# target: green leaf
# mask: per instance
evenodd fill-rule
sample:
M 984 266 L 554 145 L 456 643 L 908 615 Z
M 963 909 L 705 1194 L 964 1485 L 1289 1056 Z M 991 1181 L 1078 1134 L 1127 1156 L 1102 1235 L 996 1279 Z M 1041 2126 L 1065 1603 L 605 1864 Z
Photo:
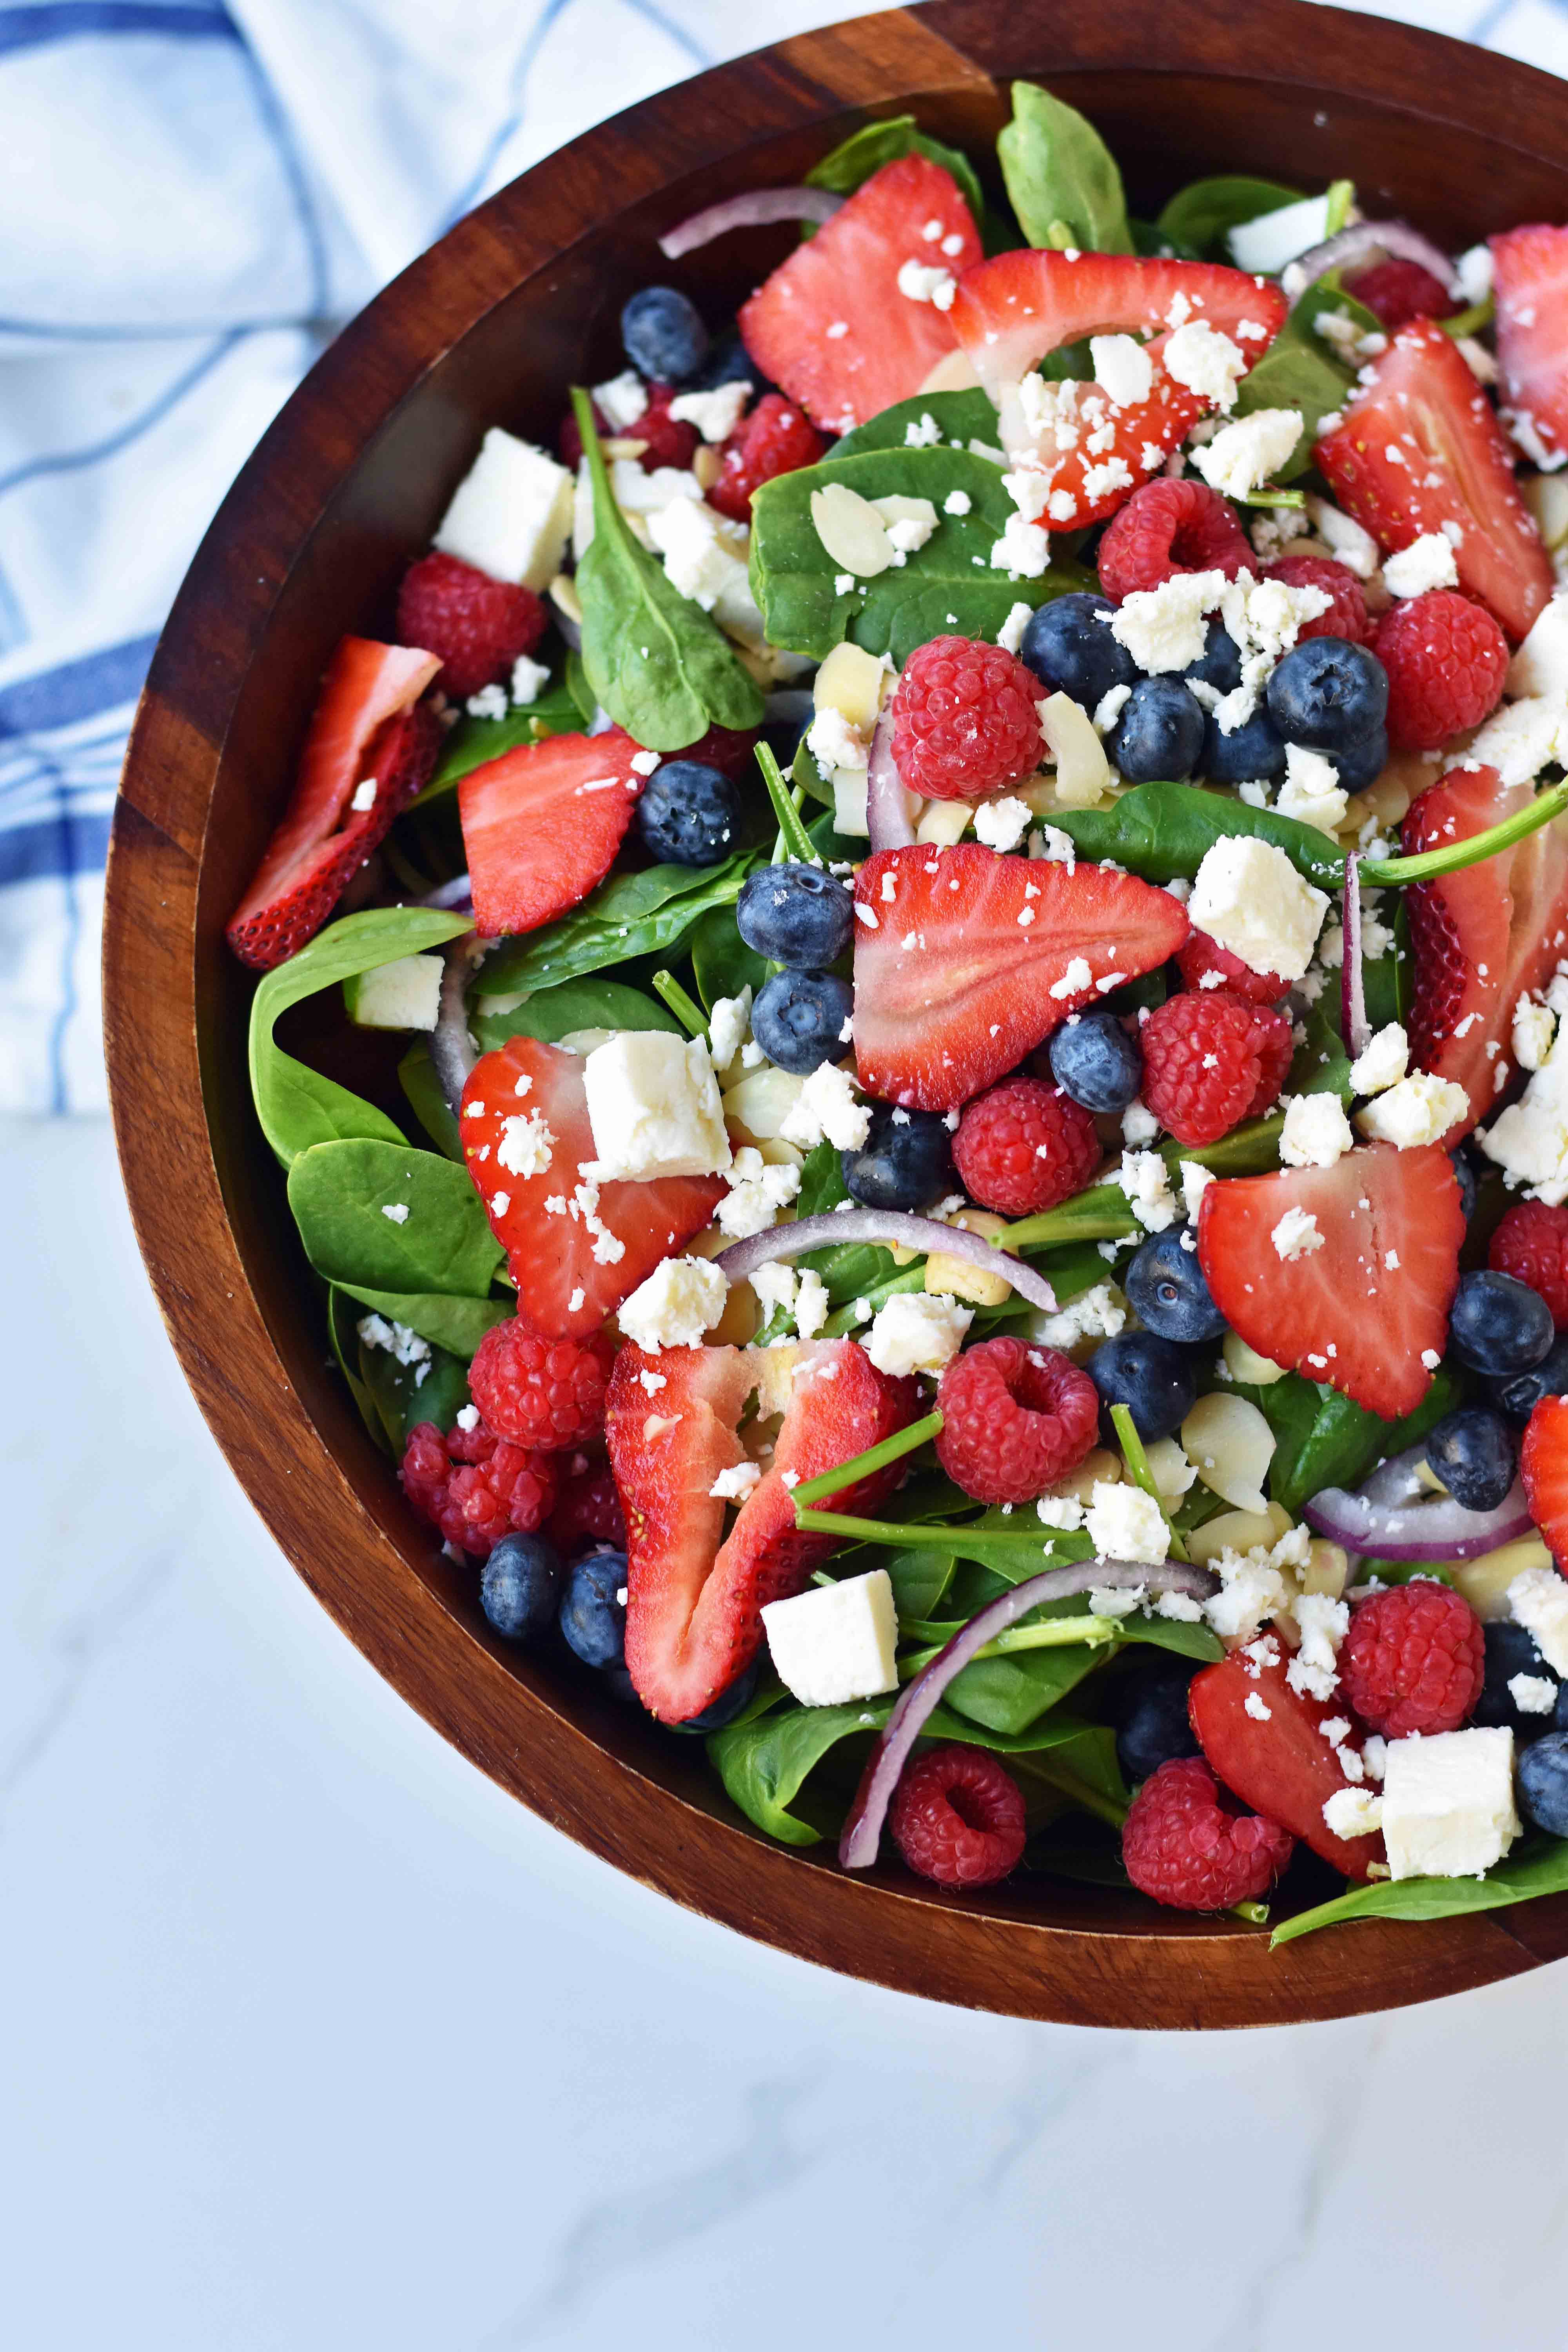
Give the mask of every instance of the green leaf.
M 764 715 L 763 696 L 715 623 L 702 608 L 672 587 L 661 563 L 636 541 L 614 498 L 587 393 L 575 387 L 573 394 L 592 485 L 594 535 L 575 571 L 575 586 L 582 607 L 582 656 L 587 680 L 600 704 L 641 746 L 668 753 L 697 741 L 713 723 L 742 731 L 760 727 Z
M 937 392 L 898 402 L 851 430 L 833 446 L 834 463 L 873 452 L 906 448 L 908 428 L 930 417 L 936 423 L 944 443 L 966 449 L 973 439 L 994 447 L 997 444 L 998 413 L 986 393 L 975 386 L 967 390 Z
M 397 1075 L 405 1094 L 422 1128 L 446 1157 L 462 1162 L 463 1153 L 458 1122 L 447 1103 L 434 1068 L 427 1043 L 421 1039 L 411 1045 L 399 1062 Z
M 535 992 L 505 1013 L 475 1013 L 468 1024 L 480 1051 L 489 1052 L 505 1044 L 511 1036 L 523 1035 L 550 1045 L 577 1032 L 597 1028 L 686 1034 L 673 1013 L 655 998 L 615 980 L 595 978 L 564 982 Z
M 346 1288 L 406 1296 L 434 1293 L 485 1300 L 502 1255 L 466 1168 L 405 1143 L 349 1139 L 317 1144 L 297 1154 L 289 1172 L 289 1197 L 307 1254 L 319 1274 Z M 407 1207 L 402 1221 L 384 1213 L 388 1207 Z
M 1077 1642 L 1058 1648 L 1026 1651 L 973 1662 L 963 1668 L 946 1687 L 946 1705 L 973 1723 L 996 1735 L 1020 1736 L 1105 1661 L 1110 1650 Z M 1086 1604 L 1077 1600 L 1073 1605 L 1081 1613 Z
M 384 1451 L 390 1446 L 386 1424 L 368 1385 L 360 1375 L 361 1345 L 357 1338 L 358 1304 L 331 1286 L 326 1286 L 328 1331 L 333 1355 L 372 1440 Z
M 893 1587 L 895 1608 L 900 1622 L 928 1618 L 940 1603 L 952 1578 L 954 1562 L 952 1557 L 923 1549 L 884 1555 L 879 1564 L 886 1570 Z
M 1303 415 L 1303 432 L 1289 460 L 1279 469 L 1277 479 L 1286 483 L 1308 468 L 1322 416 L 1343 407 L 1354 380 L 1325 339 L 1315 331 L 1315 321 L 1323 310 L 1345 310 L 1364 331 L 1382 331 L 1375 318 L 1343 292 L 1319 283 L 1295 307 L 1277 338 L 1239 384 L 1237 407 L 1237 416 L 1271 407 L 1298 408 Z
M 1040 579 L 1015 581 L 989 568 L 990 552 L 1014 510 L 998 466 L 964 449 L 889 447 L 796 470 L 766 483 L 753 495 L 750 578 L 770 642 L 821 660 L 846 637 L 874 654 L 890 653 L 900 665 L 920 644 L 946 632 L 994 639 L 1016 602 L 1040 604 L 1070 589 L 1093 587 L 1092 575 L 1075 565 L 1054 565 Z M 844 575 L 817 536 L 809 504 L 814 491 L 839 484 L 869 499 L 895 493 L 930 499 L 942 518 L 930 541 L 898 565 L 842 593 L 834 583 Z M 955 490 L 970 499 L 970 510 L 963 516 L 946 516 L 943 503 Z
M 1033 82 L 1015 81 L 1012 88 L 1013 117 L 998 136 L 997 150 L 1007 194 L 1027 241 L 1034 247 L 1072 247 L 1128 255 L 1133 250 L 1120 170 L 1103 141 L 1084 116 Z
M 848 196 L 884 165 L 918 152 L 952 176 L 977 226 L 982 221 L 985 201 L 974 169 L 963 152 L 921 131 L 912 114 L 868 123 L 834 149 L 805 174 L 806 184 Z
M 566 655 L 563 683 L 584 729 L 592 725 L 598 708 L 593 689 L 588 680 L 581 651 L 575 647 L 569 647 Z
M 1343 1045 L 1339 1021 L 1338 991 L 1327 987 L 1315 1004 L 1309 1009 L 1304 1021 L 1305 1037 L 1293 1056 L 1286 1091 L 1294 1094 L 1330 1092 L 1348 1100 L 1352 1093 L 1351 1062 Z
M 1311 1382 L 1293 1372 L 1262 1388 L 1237 1383 L 1234 1392 L 1253 1402 L 1268 1420 L 1278 1442 L 1269 1470 L 1270 1496 L 1295 1517 L 1310 1496 L 1328 1487 L 1353 1487 L 1381 1457 L 1394 1454 L 1415 1444 L 1461 1399 L 1458 1381 L 1447 1367 L 1439 1367 L 1424 1401 L 1411 1414 L 1393 1422 L 1385 1421 L 1333 1389 Z
M 533 703 L 512 708 L 503 719 L 487 719 L 463 715 L 447 735 L 438 761 L 429 782 L 409 806 L 416 810 L 453 791 L 463 776 L 513 750 L 556 734 L 576 732 L 585 722 L 563 677 L 546 687 Z
M 693 869 L 671 864 L 612 877 L 567 915 L 541 929 L 508 940 L 488 957 L 482 971 L 486 994 L 553 989 L 557 983 L 647 954 L 669 955 L 685 939 L 700 917 L 713 908 L 733 906 L 754 855 L 742 850 L 718 867 Z
M 1231 257 L 1225 241 L 1228 229 L 1300 200 L 1304 193 L 1263 178 L 1225 173 L 1190 183 L 1166 204 L 1156 223 L 1163 235 L 1191 247 L 1197 256 L 1230 262 Z
M 358 1342 L 358 1360 L 363 1386 L 395 1454 L 401 1457 L 412 1428 L 428 1421 L 446 1432 L 452 1428 L 458 1412 L 470 1402 L 465 1362 L 437 1348 L 429 1358 L 416 1365 L 401 1365 L 389 1351 Z
M 1480 1878 L 1423 1878 L 1372 1882 L 1282 1923 L 1270 1937 L 1272 1948 L 1329 1926 L 1369 1916 L 1424 1921 L 1493 1908 L 1568 1890 L 1568 1841 L 1534 1834 Z
M 485 1333 L 496 1324 L 511 1318 L 516 1310 L 510 1300 L 438 1293 L 413 1293 L 382 1289 L 345 1281 L 333 1286 L 338 1294 L 353 1298 L 360 1307 L 406 1326 L 435 1347 L 465 1363 L 470 1360 Z
M 1343 884 L 1344 856 L 1329 835 L 1313 827 L 1217 793 L 1187 783 L 1157 782 L 1137 786 L 1108 809 L 1053 811 L 1050 824 L 1069 834 L 1079 852 L 1089 860 L 1113 860 L 1145 879 L 1163 884 L 1181 876 L 1193 880 L 1206 851 L 1222 838 L 1237 835 L 1257 837 L 1282 849 L 1302 877 L 1325 891 L 1337 892 Z
M 757 993 L 768 974 L 768 964 L 742 940 L 728 905 L 711 908 L 695 923 L 687 943 L 699 997 L 709 1013 L 721 997 L 736 997 L 746 985 Z
M 1363 960 L 1363 991 L 1368 1024 L 1374 1032 L 1390 1023 L 1405 1023 L 1414 994 L 1414 957 L 1411 944 L 1406 900 L 1402 893 L 1396 901 L 1391 928 L 1394 933 L 1394 945 L 1384 956 Z
M 304 948 L 259 981 L 252 1003 L 248 1044 L 249 1072 L 257 1114 L 269 1144 L 285 1167 L 310 1146 L 352 1137 L 401 1142 L 401 1130 L 374 1106 L 288 1055 L 275 1043 L 274 1026 L 286 1010 L 310 994 L 408 955 L 437 948 L 472 929 L 471 918 L 435 909 L 406 907 L 353 913 L 329 926 Z

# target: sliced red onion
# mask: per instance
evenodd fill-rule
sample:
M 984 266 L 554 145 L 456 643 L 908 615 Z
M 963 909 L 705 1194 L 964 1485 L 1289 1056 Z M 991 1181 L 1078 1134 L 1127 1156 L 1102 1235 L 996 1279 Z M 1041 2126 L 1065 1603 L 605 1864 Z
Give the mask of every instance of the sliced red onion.
M 1531 1520 L 1522 1485 L 1518 1480 L 1501 1503 L 1489 1513 L 1468 1510 L 1448 1495 L 1431 1493 L 1415 1474 L 1426 1456 L 1426 1445 L 1418 1444 L 1381 1465 L 1356 1491 L 1324 1488 L 1304 1504 L 1302 1515 L 1313 1528 L 1352 1553 L 1416 1563 L 1478 1557 L 1529 1531 Z
M 963 1228 L 908 1213 L 857 1208 L 781 1223 L 731 1245 L 713 1260 L 731 1282 L 745 1279 L 759 1266 L 851 1242 L 902 1246 L 922 1255 L 936 1252 L 963 1260 L 1005 1280 L 1019 1296 L 1045 1312 L 1056 1312 L 1057 1304 L 1051 1286 L 1026 1264 Z
M 660 249 L 668 258 L 676 259 L 734 228 L 804 220 L 821 226 L 832 217 L 846 201 L 840 194 L 804 185 L 749 191 L 704 208 L 659 237 Z
M 881 1831 L 892 1794 L 916 1740 L 952 1681 L 986 1643 L 1039 1604 L 1101 1588 L 1181 1591 L 1200 1601 L 1218 1591 L 1218 1578 L 1205 1569 L 1168 1560 L 1158 1566 L 1099 1557 L 1030 1576 L 980 1611 L 904 1690 L 872 1748 L 840 1840 L 837 1857 L 846 1869 L 866 1868 L 875 1863 Z
M 1351 852 L 1346 858 L 1342 907 L 1343 949 L 1342 967 L 1342 1007 L 1347 1046 L 1352 1059 L 1359 1057 L 1372 1040 L 1365 1002 L 1358 853 Z
M 551 613 L 554 626 L 570 649 L 580 653 L 582 648 L 582 629 L 580 622 L 562 609 L 552 600 Z
M 466 1000 L 467 988 L 478 961 L 487 950 L 488 943 L 476 941 L 470 934 L 452 941 L 444 951 L 444 969 L 439 996 L 437 1021 L 430 1037 L 430 1056 L 441 1091 L 454 1118 L 460 1117 L 460 1101 L 464 1086 L 478 1059 L 478 1050 L 468 1030 Z
M 868 753 L 868 821 L 872 853 L 913 845 L 916 839 L 911 807 L 911 797 L 901 781 L 892 757 L 893 721 L 890 699 L 881 709 L 876 724 Z
M 417 903 L 426 908 L 468 912 L 472 910 L 471 876 L 465 872 L 421 898 Z
M 1361 222 L 1343 229 L 1287 265 L 1280 283 L 1294 307 L 1310 288 L 1329 271 L 1369 264 L 1387 255 L 1410 259 L 1426 269 L 1440 282 L 1451 299 L 1459 299 L 1461 290 L 1457 271 L 1446 253 L 1420 233 L 1401 221 Z

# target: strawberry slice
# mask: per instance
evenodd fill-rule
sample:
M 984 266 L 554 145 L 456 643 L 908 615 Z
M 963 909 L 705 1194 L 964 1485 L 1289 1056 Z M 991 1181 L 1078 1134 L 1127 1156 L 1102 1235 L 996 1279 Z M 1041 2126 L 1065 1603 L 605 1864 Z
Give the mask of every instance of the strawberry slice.
M 941 849 L 918 845 L 873 854 L 856 876 L 854 1040 L 859 1076 L 868 1091 L 910 1108 L 952 1110 L 1009 1071 L 1068 1014 L 1099 1000 L 1104 985 L 1154 971 L 1184 943 L 1190 929 L 1182 905 L 1163 889 L 1089 863 L 1064 864 L 1009 856 L 973 844 Z
M 1173 378 L 1160 362 L 1173 328 L 1200 321 L 1230 337 L 1251 363 L 1268 348 L 1286 318 L 1288 304 L 1277 286 L 1216 265 L 1026 249 L 995 256 L 966 274 L 954 299 L 952 319 L 957 336 L 986 390 L 1000 405 L 1002 439 L 1008 450 L 1043 465 L 1053 493 L 1045 518 L 1056 529 L 1078 528 L 1110 516 L 1139 482 L 1161 469 L 1165 458 L 1213 404 Z M 1144 333 L 1154 375 L 1148 397 L 1118 404 L 1096 384 L 1050 385 L 1045 389 L 1054 414 L 1038 435 L 1024 412 L 1018 387 L 1050 351 L 1092 334 Z
M 441 667 L 437 655 L 349 636 L 341 641 L 323 677 L 287 809 L 226 932 L 239 960 L 258 970 L 268 970 L 296 951 L 320 928 L 352 877 L 429 776 L 441 736 L 434 716 L 413 709 Z M 368 808 L 351 806 L 363 783 L 374 778 L 377 789 Z
M 650 1355 L 628 1343 L 618 1353 L 607 1396 L 606 1437 L 627 1529 L 626 1664 L 643 1705 L 662 1720 L 679 1723 L 700 1712 L 749 1665 L 763 1643 L 762 1606 L 803 1591 L 811 1572 L 836 1549 L 837 1539 L 797 1529 L 789 1486 L 834 1467 L 906 1425 L 918 1407 L 915 1382 L 881 1375 L 857 1344 L 840 1339 L 799 1349 L 794 1388 L 769 1468 L 744 1501 L 726 1538 L 724 1501 L 710 1493 L 718 1475 L 746 1459 L 735 1429 L 759 1370 L 758 1355 L 727 1348 L 675 1349 Z M 897 1465 L 836 1496 L 834 1507 L 854 1512 L 872 1507 L 898 1481 Z
M 1568 228 L 1541 224 L 1518 227 L 1489 240 L 1493 261 L 1497 351 L 1504 409 L 1533 434 L 1542 453 L 1559 460 L 1568 450 Z
M 954 350 L 951 313 L 899 288 L 900 272 L 907 264 L 956 277 L 980 259 L 981 247 L 973 220 L 951 174 L 923 156 L 911 155 L 885 165 L 866 181 L 830 220 L 776 268 L 740 311 L 738 325 L 744 344 L 758 366 L 826 430 L 839 435 L 921 390 L 933 369 Z
M 466 1160 L 519 1292 L 520 1311 L 535 1330 L 550 1338 L 583 1338 L 592 1332 L 657 1266 L 708 1224 L 726 1187 L 718 1176 L 594 1182 L 582 1172 L 595 1155 L 579 1055 L 519 1035 L 479 1059 L 463 1089 L 460 1124 Z
M 1291 1689 L 1284 1664 L 1263 1664 L 1237 1652 L 1196 1674 L 1189 1687 L 1189 1714 L 1193 1730 L 1215 1776 L 1247 1805 L 1291 1832 L 1347 1876 L 1365 1880 L 1371 1864 L 1386 1859 L 1381 1833 L 1346 1841 L 1329 1830 L 1321 1809 L 1336 1792 L 1351 1785 L 1320 1725 L 1345 1711 L 1337 1698 L 1321 1704 Z M 1247 1712 L 1249 1698 L 1268 1710 L 1266 1717 Z
M 1216 1304 L 1229 1323 L 1256 1350 L 1340 1391 L 1386 1420 L 1407 1414 L 1421 1402 L 1444 1348 L 1465 1225 L 1458 1181 L 1446 1152 L 1437 1145 L 1405 1150 L 1377 1143 L 1353 1150 L 1330 1167 L 1287 1168 L 1275 1174 L 1216 1181 L 1205 1189 L 1197 1229 L 1198 1258 Z M 1297 1210 L 1314 1219 L 1320 1241 L 1298 1256 L 1280 1255 L 1293 1230 L 1280 1223 Z
M 457 790 L 479 933 L 489 936 L 527 932 L 572 908 L 605 877 L 619 848 L 646 779 L 632 762 L 644 755 L 630 736 L 616 726 L 599 735 L 561 734 L 512 749 L 464 775 Z
M 1398 332 L 1346 403 L 1342 423 L 1315 445 L 1314 456 L 1342 507 L 1375 536 L 1386 552 L 1401 550 L 1421 536 L 1444 532 L 1453 541 L 1460 586 L 1488 604 L 1511 637 L 1521 639 L 1552 592 L 1552 572 L 1540 534 L 1516 488 L 1510 449 L 1493 411 L 1451 338 L 1429 320 L 1416 320 Z
M 1550 1548 L 1559 1569 L 1568 1575 L 1568 1396 L 1552 1395 L 1543 1398 L 1533 1409 L 1521 1444 L 1521 1468 L 1531 1517 Z
M 1560 820 L 1479 864 L 1409 888 L 1405 894 L 1415 964 L 1414 1001 L 1406 1023 L 1415 1065 L 1465 1087 L 1470 1101 L 1470 1118 L 1444 1139 L 1450 1147 L 1489 1111 L 1513 1075 L 1511 1019 L 1520 993 L 1543 986 L 1568 945 L 1568 826 Z M 1402 827 L 1402 848 L 1413 855 L 1472 836 L 1520 810 L 1533 798 L 1530 783 L 1504 787 L 1496 769 L 1454 769 L 1416 797 Z

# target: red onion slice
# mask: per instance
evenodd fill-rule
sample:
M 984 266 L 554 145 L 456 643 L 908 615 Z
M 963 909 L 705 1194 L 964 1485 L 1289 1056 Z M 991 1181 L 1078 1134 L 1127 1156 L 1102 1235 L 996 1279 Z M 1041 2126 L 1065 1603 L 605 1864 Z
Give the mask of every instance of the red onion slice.
M 858 1208 L 786 1222 L 731 1245 L 713 1260 L 731 1282 L 747 1278 L 758 1266 L 848 1243 L 895 1244 L 926 1255 L 935 1252 L 963 1260 L 1006 1281 L 1018 1295 L 1046 1313 L 1057 1311 L 1056 1295 L 1044 1277 L 1016 1257 L 961 1227 L 907 1213 Z
M 439 996 L 437 1022 L 430 1036 L 430 1056 L 441 1090 L 454 1118 L 460 1117 L 460 1102 L 464 1086 L 478 1059 L 478 1051 L 468 1027 L 466 992 L 474 969 L 489 945 L 466 934 L 450 943 L 444 952 L 444 969 Z
M 1372 1040 L 1365 1003 L 1358 853 L 1351 852 L 1346 858 L 1342 908 L 1343 950 L 1342 965 L 1342 1010 L 1348 1052 L 1352 1059 L 1359 1057 Z
M 1026 1579 L 980 1611 L 903 1691 L 872 1748 L 840 1840 L 837 1857 L 845 1869 L 867 1868 L 875 1862 L 881 1831 L 892 1794 L 917 1738 L 950 1684 L 983 1646 L 1037 1605 L 1099 1588 L 1128 1589 L 1142 1586 L 1159 1592 L 1176 1591 L 1202 1601 L 1218 1590 L 1218 1578 L 1202 1568 L 1169 1561 L 1158 1566 L 1099 1558 L 1046 1570 Z
M 892 757 L 893 713 L 890 698 L 879 715 L 869 749 L 868 782 L 868 823 L 872 853 L 914 845 L 916 839 L 910 795 L 901 781 Z
M 1381 1465 L 1355 1491 L 1324 1488 L 1303 1505 L 1302 1515 L 1312 1527 L 1352 1553 L 1420 1563 L 1478 1557 L 1529 1531 L 1531 1522 L 1522 1484 L 1517 1480 L 1502 1502 L 1490 1512 L 1469 1511 L 1447 1495 L 1431 1493 L 1415 1475 L 1416 1466 L 1426 1459 L 1426 1445 L 1418 1444 Z
M 422 898 L 417 903 L 422 907 L 447 910 L 472 912 L 471 876 L 465 872 Z
M 1401 221 L 1363 222 L 1343 229 L 1287 265 L 1280 281 L 1293 309 L 1313 284 L 1329 271 L 1371 263 L 1386 255 L 1409 259 L 1427 269 L 1440 282 L 1452 299 L 1462 294 L 1457 272 L 1447 254 L 1420 233 Z
M 829 191 L 801 185 L 749 191 L 700 210 L 658 238 L 660 248 L 667 258 L 676 259 L 736 227 L 766 226 L 781 222 L 804 221 L 823 225 L 836 214 L 846 199 Z

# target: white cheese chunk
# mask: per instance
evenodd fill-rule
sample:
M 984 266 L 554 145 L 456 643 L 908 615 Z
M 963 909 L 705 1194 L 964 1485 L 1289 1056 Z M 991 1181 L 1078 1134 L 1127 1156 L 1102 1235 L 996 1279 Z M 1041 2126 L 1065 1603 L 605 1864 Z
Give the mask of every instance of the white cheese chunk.
M 1162 355 L 1164 370 L 1173 379 L 1226 413 L 1235 405 L 1237 384 L 1248 367 L 1246 356 L 1234 341 L 1205 320 L 1194 319 L 1180 327 L 1167 338 Z
M 1457 1122 L 1468 1118 L 1468 1097 L 1463 1087 L 1424 1071 L 1405 1076 L 1380 1094 L 1357 1114 L 1356 1125 L 1369 1139 L 1392 1143 L 1401 1150 L 1417 1148 L 1438 1141 Z
M 1479 1876 L 1503 1858 L 1521 1829 L 1513 1799 L 1513 1734 L 1506 1727 L 1472 1728 L 1389 1741 L 1386 1751 L 1382 1823 L 1392 1876 L 1396 1880 L 1420 1876 Z
M 616 1318 L 624 1335 L 648 1353 L 669 1348 L 700 1346 L 705 1332 L 722 1319 L 730 1286 L 721 1269 L 710 1261 L 687 1257 L 666 1258 L 620 1307 Z
M 1242 498 L 1267 485 L 1291 457 L 1304 427 L 1301 413 L 1294 409 L 1274 408 L 1257 410 L 1221 429 L 1208 444 L 1192 450 L 1193 465 L 1213 488 L 1231 497 Z
M 1237 268 L 1256 275 L 1278 275 L 1290 262 L 1326 240 L 1329 233 L 1327 194 L 1296 200 L 1232 226 L 1226 234 L 1231 258 Z
M 639 1180 L 724 1172 L 731 1166 L 731 1153 L 713 1067 L 702 1042 L 651 1031 L 621 1033 L 586 1055 L 583 1073 L 595 1156 L 595 1181 Z
M 1130 333 L 1116 333 L 1091 337 L 1090 345 L 1095 379 L 1114 407 L 1138 404 L 1151 397 L 1153 379 L 1153 364 L 1143 346 Z
M 1511 1618 L 1530 1633 L 1547 1664 L 1561 1677 L 1568 1677 L 1568 1582 L 1553 1570 L 1532 1567 L 1515 1578 L 1508 1588 L 1507 1596 Z
M 1140 1488 L 1126 1483 L 1096 1482 L 1092 1490 L 1085 1529 L 1099 1557 L 1162 1565 L 1169 1556 L 1168 1524 L 1158 1502 Z
M 899 1686 L 896 1662 L 897 1622 L 891 1581 L 885 1569 L 877 1569 L 830 1585 L 813 1587 L 795 1596 L 764 1605 L 761 1612 L 773 1665 L 798 1703 L 810 1706 L 838 1705 L 887 1694 Z
M 939 1374 L 958 1352 L 973 1317 L 973 1309 L 960 1305 L 952 1296 L 912 1293 L 895 1293 L 882 1304 L 862 1345 L 875 1367 L 890 1377 L 903 1377 L 918 1372 Z
M 574 476 L 546 453 L 494 426 L 486 433 L 478 457 L 453 495 L 433 541 L 434 549 L 471 564 L 493 577 L 542 592 L 560 570 L 573 520 Z
M 1336 1095 L 1321 1093 L 1288 1097 L 1279 1145 L 1279 1157 L 1284 1165 L 1330 1167 L 1352 1148 L 1353 1139 L 1342 1102 Z
M 1420 535 L 1408 546 L 1385 559 L 1382 576 L 1391 595 L 1401 599 L 1414 597 L 1436 589 L 1458 587 L 1458 574 L 1453 547 L 1442 531 Z
M 1542 609 L 1511 658 L 1505 688 L 1510 698 L 1542 697 L 1560 698 L 1568 694 L 1568 593 L 1559 589 Z
M 1215 939 L 1256 971 L 1272 973 L 1295 982 L 1305 974 L 1330 902 L 1327 895 L 1303 879 L 1282 850 L 1251 836 L 1229 835 L 1214 844 L 1202 859 L 1188 906 L 1192 923 Z
M 1368 1096 L 1383 1092 L 1405 1077 L 1408 1065 L 1408 1038 L 1402 1024 L 1391 1022 L 1376 1032 L 1351 1066 L 1352 1084 L 1358 1095 Z

